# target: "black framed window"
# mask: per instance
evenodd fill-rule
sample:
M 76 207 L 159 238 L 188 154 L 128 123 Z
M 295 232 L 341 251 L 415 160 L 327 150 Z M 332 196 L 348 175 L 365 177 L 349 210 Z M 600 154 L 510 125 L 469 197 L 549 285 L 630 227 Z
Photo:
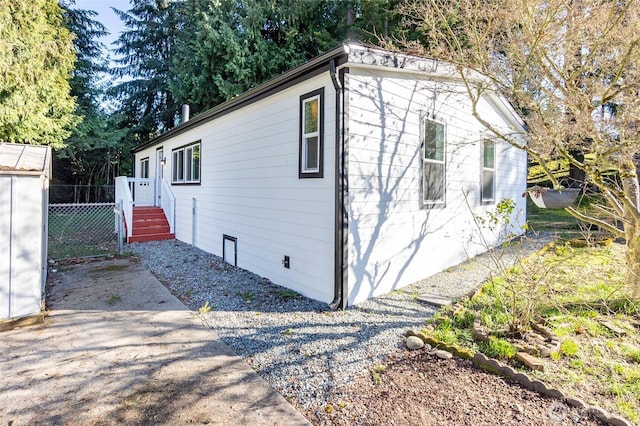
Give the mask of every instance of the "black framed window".
M 172 150 L 172 183 L 200 183 L 201 151 L 201 146 L 200 142 L 188 145 Z
M 425 206 L 444 206 L 445 202 L 446 176 L 446 154 L 445 125 L 441 123 L 424 118 L 423 123 L 422 175 L 422 201 Z
M 147 157 L 140 160 L 140 177 L 143 178 L 149 178 L 149 157 Z
M 305 94 L 300 97 L 300 122 L 299 155 L 299 178 L 323 178 L 324 148 L 324 87 L 315 91 Z
M 484 203 L 492 203 L 495 199 L 495 142 L 491 140 L 483 140 L 482 164 L 481 183 L 481 201 Z

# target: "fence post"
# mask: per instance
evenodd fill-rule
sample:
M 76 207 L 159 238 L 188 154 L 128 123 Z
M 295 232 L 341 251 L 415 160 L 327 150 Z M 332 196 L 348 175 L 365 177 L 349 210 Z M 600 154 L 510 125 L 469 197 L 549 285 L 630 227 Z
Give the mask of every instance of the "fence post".
M 118 203 L 118 251 L 119 255 L 123 255 L 123 236 L 124 232 L 123 219 L 123 213 L 124 215 L 122 201 L 121 199 Z

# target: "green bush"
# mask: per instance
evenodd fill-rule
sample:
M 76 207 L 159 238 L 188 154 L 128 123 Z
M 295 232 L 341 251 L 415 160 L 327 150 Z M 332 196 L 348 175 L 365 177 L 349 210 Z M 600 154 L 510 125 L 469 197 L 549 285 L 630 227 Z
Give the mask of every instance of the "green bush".
M 566 339 L 561 343 L 560 348 L 560 353 L 564 355 L 564 356 L 568 356 L 571 357 L 577 355 L 580 349 L 577 343 L 570 339 Z
M 508 359 L 512 358 L 516 355 L 517 351 L 516 347 L 505 339 L 490 336 L 489 342 L 480 344 L 481 351 L 491 358 L 504 359 Z

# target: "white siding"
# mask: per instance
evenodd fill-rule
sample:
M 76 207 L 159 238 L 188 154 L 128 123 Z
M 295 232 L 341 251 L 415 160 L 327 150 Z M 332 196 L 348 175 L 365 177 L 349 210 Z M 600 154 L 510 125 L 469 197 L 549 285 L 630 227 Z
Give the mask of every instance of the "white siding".
M 46 183 L 44 176 L 30 175 L 0 175 L 0 319 L 15 318 L 33 314 L 40 312 L 43 285 L 45 240 L 46 202 L 43 198 Z
M 201 185 L 171 185 L 176 198 L 176 238 L 192 244 L 192 198 L 196 198 L 195 246 L 222 257 L 223 233 L 237 238 L 238 266 L 251 271 L 312 298 L 327 302 L 333 299 L 335 140 L 335 92 L 329 76 L 325 73 L 185 132 L 161 144 L 166 158 L 165 179 L 171 182 L 171 150 L 201 139 Z M 299 113 L 300 95 L 325 87 L 324 112 L 324 178 L 298 179 Z M 136 153 L 136 171 L 141 158 L 150 157 L 150 177 L 155 176 L 155 152 L 160 144 Z M 290 256 L 290 269 L 284 268 L 282 262 L 284 255 Z
M 351 68 L 349 80 L 349 263 L 349 303 L 353 304 L 407 285 L 455 265 L 484 250 L 473 222 L 473 215 L 494 209 L 495 205 L 480 205 L 480 187 L 482 140 L 486 135 L 481 126 L 472 116 L 469 102 L 459 89 L 450 84 L 420 81 L 413 75 Z M 420 195 L 420 135 L 421 113 L 446 125 L 446 208 L 421 208 Z M 496 201 L 510 197 L 518 204 L 520 222 L 524 222 L 524 202 L 520 195 L 526 184 L 526 157 L 524 153 L 502 143 L 496 143 Z M 483 116 L 505 129 L 509 127 L 492 106 L 483 101 L 480 106 Z

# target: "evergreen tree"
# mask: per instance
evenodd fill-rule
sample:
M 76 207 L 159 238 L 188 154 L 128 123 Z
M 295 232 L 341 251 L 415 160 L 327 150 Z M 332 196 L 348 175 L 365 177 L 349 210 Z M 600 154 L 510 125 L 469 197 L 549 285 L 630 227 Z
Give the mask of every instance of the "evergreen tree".
M 113 118 L 100 106 L 105 94 L 101 80 L 108 70 L 103 54 L 105 47 L 98 39 L 107 34 L 106 28 L 93 18 L 98 14 L 93 11 L 72 8 L 70 4 L 62 3 L 67 28 L 74 36 L 73 40 L 77 58 L 76 66 L 71 81 L 71 93 L 77 100 L 76 113 L 82 120 L 67 140 L 67 147 L 56 152 L 56 177 L 68 183 L 83 184 L 111 184 L 118 171 L 118 161 L 122 156 L 118 144 L 122 132 L 114 131 Z
M 174 1 L 134 0 L 132 8 L 128 12 L 116 11 L 128 29 L 119 38 L 115 52 L 122 56 L 115 76 L 131 78 L 117 85 L 112 92 L 120 103 L 119 113 L 125 118 L 121 125 L 129 130 L 128 143 L 135 145 L 144 142 L 173 127 L 177 123 L 180 104 L 190 104 L 192 113 L 196 114 L 221 103 L 308 60 L 329 50 L 350 39 L 367 43 L 397 36 L 403 31 L 399 15 L 393 11 L 398 0 L 323 0 L 311 1 L 285 0 L 192 0 Z
M 176 36 L 183 26 L 177 19 L 182 2 L 168 2 L 165 7 L 155 0 L 134 0 L 132 8 L 126 12 L 114 9 L 127 27 L 116 42 L 117 46 L 114 52 L 121 56 L 115 61 L 120 65 L 114 72 L 115 76 L 127 79 L 116 85 L 111 92 L 119 102 L 118 112 L 123 119 L 119 126 L 128 129 L 127 143 L 135 145 L 146 141 L 175 126 L 179 106 L 169 89 L 170 65 Z
M 349 23 L 349 35 L 351 40 L 362 42 L 366 44 L 370 43 L 387 45 L 390 47 L 389 41 L 400 38 L 407 38 L 414 39 L 419 35 L 411 28 L 407 28 L 402 16 L 398 11 L 401 0 L 360 0 L 358 1 L 347 1 L 347 14 L 349 14 L 349 7 L 353 16 L 353 22 Z
M 75 103 L 71 94 L 70 81 L 75 60 L 75 53 L 71 34 L 64 25 L 63 12 L 56 0 L 14 0 L 0 2 L 0 140 L 19 143 L 47 144 L 57 148 L 64 146 L 64 142 L 78 121 L 75 111 Z
M 396 0 L 325 0 L 311 1 L 283 0 L 186 0 L 181 11 L 183 15 L 180 19 L 184 24 L 184 30 L 178 37 L 170 71 L 176 77 L 170 81 L 170 88 L 180 103 L 190 104 L 194 113 L 202 112 L 243 92 L 339 45 L 349 39 L 367 43 L 398 35 L 403 31 L 399 15 L 394 12 Z

